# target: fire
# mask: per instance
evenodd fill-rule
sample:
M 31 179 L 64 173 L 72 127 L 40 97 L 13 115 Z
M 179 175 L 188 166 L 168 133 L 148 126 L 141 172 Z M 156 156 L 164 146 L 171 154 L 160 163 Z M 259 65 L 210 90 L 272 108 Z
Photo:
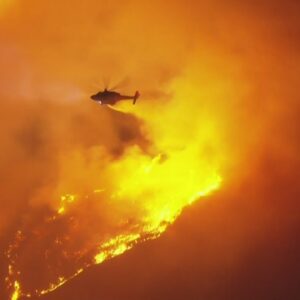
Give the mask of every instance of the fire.
M 276 164 L 272 164 L 281 154 L 294 158 L 298 123 L 292 117 L 297 114 L 298 101 L 295 75 L 298 69 L 298 45 L 294 37 L 298 32 L 298 21 L 293 4 L 280 6 L 276 1 L 270 1 L 259 7 L 243 1 L 238 2 L 190 1 L 188 6 L 184 1 L 157 1 L 154 5 L 148 1 L 104 1 L 101 6 L 98 1 L 56 1 L 0 0 L 0 73 L 2 113 L 1 128 L 4 133 L 1 143 L 3 177 L 1 188 L 2 201 L 0 227 L 6 249 L 6 273 L 5 283 L 10 300 L 33 298 L 53 292 L 92 266 L 104 264 L 143 243 L 160 238 L 180 216 L 185 208 L 203 199 L 220 188 L 225 180 L 228 187 L 224 194 L 233 186 L 233 192 L 242 193 L 247 175 L 261 190 L 264 186 L 260 179 L 271 169 L 278 178 Z M 110 88 L 124 78 L 127 83 L 115 91 L 126 94 L 138 90 L 142 93 L 135 106 L 125 100 L 112 107 L 98 105 L 88 97 L 106 86 Z M 214 206 L 220 214 L 231 208 L 230 203 L 225 207 Z M 111 78 L 109 85 L 102 81 L 103 77 Z M 284 233 L 290 227 L 289 223 L 280 230 Z M 268 177 L 268 188 L 272 180 Z
M 11 300 L 18 300 L 20 295 L 20 285 L 17 280 L 16 282 L 15 280 L 14 285 L 14 291 L 12 295 Z
M 66 273 L 61 268 L 56 274 L 57 279 L 49 283 L 47 287 L 22 292 L 17 280 L 23 272 L 17 269 L 21 249 L 23 240 L 31 240 L 22 231 L 18 233 L 14 246 L 10 247 L 9 257 L 11 265 L 8 277 L 10 282 L 15 281 L 12 300 L 16 300 L 20 295 L 27 297 L 43 295 L 55 290 L 93 264 L 100 264 L 107 260 L 124 253 L 139 243 L 159 237 L 167 228 L 169 224 L 173 223 L 184 207 L 191 204 L 199 198 L 208 194 L 220 186 L 221 179 L 216 169 L 203 162 L 197 167 L 197 161 L 192 162 L 192 152 L 180 149 L 176 152 L 167 154 L 160 153 L 153 157 L 143 153 L 137 147 L 133 147 L 125 153 L 123 159 L 115 161 L 106 166 L 106 173 L 111 178 L 118 178 L 117 182 L 106 189 L 93 189 L 92 195 L 77 195 L 69 193 L 61 196 L 58 208 L 54 211 L 52 216 L 44 219 L 46 229 L 52 226 L 54 227 L 63 220 L 72 220 L 76 217 L 80 217 L 80 211 L 82 203 L 92 197 L 97 197 L 93 201 L 99 197 L 107 197 L 111 207 L 116 208 L 117 215 L 111 214 L 124 224 L 114 227 L 113 233 L 105 233 L 108 237 L 92 243 L 87 236 L 88 242 L 76 247 L 70 243 L 70 238 L 64 234 L 74 234 L 71 239 L 76 239 L 76 231 L 73 224 L 66 224 L 71 228 L 64 228 L 65 232 L 57 237 L 53 244 L 63 253 L 66 264 L 70 264 L 72 270 Z M 53 249 L 45 249 L 44 255 L 61 255 L 53 245 Z M 38 223 L 38 233 L 42 226 Z M 126 206 L 132 206 L 127 212 Z M 49 257 L 49 267 L 51 267 L 51 261 Z M 130 221 L 131 213 L 134 219 Z M 124 174 L 124 176 L 119 176 L 116 174 Z
M 222 182 L 221 169 L 223 165 L 224 148 L 221 143 L 222 131 L 218 126 L 217 116 L 210 113 L 204 108 L 195 114 L 199 99 L 203 98 L 199 89 L 190 87 L 185 81 L 178 80 L 171 88 L 176 92 L 171 102 L 164 105 L 154 105 L 142 102 L 134 108 L 135 115 L 141 120 L 143 133 L 151 143 L 146 149 L 135 143 L 126 146 L 117 158 L 109 150 L 102 146 L 78 147 L 69 150 L 60 157 L 60 173 L 55 187 L 50 189 L 51 193 L 41 196 L 56 199 L 49 201 L 52 206 L 41 213 L 36 213 L 28 224 L 24 224 L 9 248 L 7 256 L 11 267 L 7 277 L 8 287 L 12 295 L 27 297 L 39 296 L 52 292 L 93 265 L 103 263 L 130 250 L 137 244 L 158 238 L 176 219 L 184 208 L 219 188 Z M 189 105 L 181 99 L 186 95 L 190 95 L 191 99 Z M 126 108 L 120 106 L 116 108 L 126 113 Z M 37 278 L 30 283 L 26 278 Z M 14 282 L 21 283 L 14 286 Z M 35 268 L 30 267 L 35 263 Z
M 96 265 L 97 264 L 99 264 L 105 261 L 106 259 L 114 257 L 121 254 L 130 249 L 131 249 L 135 242 L 140 238 L 140 234 L 132 234 L 134 235 L 130 235 L 118 236 L 101 245 L 101 249 L 99 253 L 94 257 Z
M 76 195 L 68 194 L 64 195 L 63 194 L 60 198 L 60 206 L 57 211 L 59 215 L 60 214 L 64 214 L 67 206 L 76 200 Z
M 170 105 L 160 106 L 159 115 L 154 107 L 142 102 L 134 111 L 144 122 L 144 130 L 152 145 L 146 150 L 134 144 L 126 147 L 120 158 L 115 158 L 105 148 L 98 146 L 80 149 L 76 148 L 61 157 L 61 174 L 53 196 L 57 195 L 58 201 L 44 215 L 39 214 L 19 231 L 9 249 L 7 255 L 10 267 L 7 278 L 8 286 L 12 296 L 11 300 L 16 300 L 19 296 L 28 297 L 39 296 L 52 292 L 93 265 L 102 263 L 126 252 L 136 245 L 159 237 L 176 219 L 185 207 L 219 188 L 221 184 L 220 168 L 222 164 L 222 153 L 217 151 L 220 147 L 218 140 L 220 133 L 213 116 L 200 112 L 197 117 L 190 117 L 190 108 L 181 99 L 182 95 L 178 94 Z M 35 283 L 27 282 L 26 278 L 30 278 L 31 264 L 36 264 Z M 177 82 L 177 89 L 187 91 L 187 87 L 183 86 L 181 82 Z M 194 99 L 198 99 L 201 95 L 193 94 Z M 125 111 L 121 106 L 116 109 Z M 31 261 L 26 253 L 30 253 Z

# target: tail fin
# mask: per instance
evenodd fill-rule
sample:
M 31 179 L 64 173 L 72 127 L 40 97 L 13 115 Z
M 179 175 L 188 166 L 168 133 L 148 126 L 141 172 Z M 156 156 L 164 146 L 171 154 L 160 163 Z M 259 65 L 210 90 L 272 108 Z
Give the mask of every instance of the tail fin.
M 133 98 L 133 106 L 135 104 L 140 95 L 140 94 L 137 90 Z

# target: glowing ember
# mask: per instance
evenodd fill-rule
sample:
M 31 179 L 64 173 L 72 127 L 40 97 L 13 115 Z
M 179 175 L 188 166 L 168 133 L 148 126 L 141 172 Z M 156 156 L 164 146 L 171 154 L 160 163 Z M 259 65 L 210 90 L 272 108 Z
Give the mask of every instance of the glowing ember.
M 61 214 L 65 213 L 66 207 L 70 204 L 75 201 L 76 197 L 75 195 L 67 194 L 62 196 L 61 197 L 61 201 L 60 206 L 57 211 L 59 213 L 57 214 Z
M 20 285 L 16 280 L 14 283 L 14 291 L 12 295 L 11 300 L 17 300 L 19 298 L 20 294 Z
M 201 97 L 198 86 L 191 88 L 187 81 L 178 79 L 169 87 L 175 91 L 171 103 L 157 106 L 149 102 L 142 102 L 134 108 L 134 119 L 140 128 L 142 139 L 146 146 L 138 139 L 128 143 L 127 124 L 120 126 L 121 135 L 125 142 L 120 142 L 121 152 L 117 149 L 116 153 L 101 141 L 90 146 L 75 146 L 63 151 L 57 161 L 59 171 L 54 185 L 41 188 L 41 193 L 37 192 L 36 198 L 46 198 L 47 207 L 32 208 L 32 215 L 24 221 L 6 253 L 10 267 L 7 278 L 7 285 L 10 292 L 27 297 L 43 295 L 53 291 L 91 266 L 102 263 L 125 252 L 140 243 L 157 238 L 175 221 L 184 208 L 204 196 L 219 188 L 221 182 L 220 169 L 223 165 L 224 154 L 222 142 L 222 133 L 215 116 L 199 109 L 196 117 L 191 114 L 191 107 L 196 107 Z M 118 115 L 127 120 L 126 108 L 117 106 Z M 190 107 L 182 99 L 189 95 Z M 15 287 L 14 283 L 19 281 L 20 285 Z

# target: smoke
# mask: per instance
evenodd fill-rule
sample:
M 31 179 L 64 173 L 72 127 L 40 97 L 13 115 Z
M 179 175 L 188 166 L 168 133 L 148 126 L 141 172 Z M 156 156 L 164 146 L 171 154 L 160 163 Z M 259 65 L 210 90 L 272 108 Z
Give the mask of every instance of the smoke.
M 150 1 L 77 1 L 67 2 L 55 1 L 47 3 L 34 0 L 0 2 L 0 89 L 1 175 L 2 207 L 0 214 L 0 235 L 7 246 L 12 237 L 11 231 L 24 225 L 38 228 L 45 210 L 56 210 L 60 204 L 60 196 L 66 194 L 86 195 L 105 188 L 111 192 L 118 186 L 126 183 L 124 173 L 130 178 L 131 171 L 159 153 L 168 162 L 166 170 L 185 170 L 187 165 L 196 165 L 195 169 L 208 175 L 219 172 L 226 186 L 247 176 L 260 180 L 261 176 L 254 167 L 269 156 L 284 162 L 299 162 L 297 134 L 299 127 L 297 120 L 299 97 L 296 75 L 299 71 L 299 23 L 296 12 L 300 5 L 292 1 L 283 6 L 279 0 L 271 4 L 264 0 L 258 5 L 233 1 L 229 3 L 189 1 Z M 118 232 L 120 219 L 135 223 L 137 216 L 144 215 L 143 207 L 120 205 L 105 202 L 109 194 L 107 191 L 94 198 L 90 206 L 83 202 L 73 212 L 80 220 L 82 228 L 68 234 L 76 235 L 78 243 L 92 243 L 101 233 Z M 127 77 L 127 86 L 120 92 L 131 93 L 138 89 L 142 96 L 134 108 L 127 103 L 120 103 L 115 110 L 99 107 L 89 100 L 89 95 L 104 87 L 103 78 L 110 78 L 112 85 Z M 24 258 L 36 245 L 50 242 L 39 240 L 24 251 Z M 130 190 L 126 190 L 126 198 L 141 196 Z M 155 206 L 159 212 L 158 199 L 152 195 Z M 157 172 L 156 176 L 168 177 L 168 173 Z M 90 230 L 96 223 L 99 229 L 97 233 Z M 165 186 L 174 187 L 172 180 Z M 161 197 L 169 197 L 162 190 Z M 147 184 L 159 185 L 154 180 Z M 186 189 L 193 188 L 186 182 Z M 64 229 L 68 224 L 59 224 Z M 94 221 L 96 215 L 100 220 Z

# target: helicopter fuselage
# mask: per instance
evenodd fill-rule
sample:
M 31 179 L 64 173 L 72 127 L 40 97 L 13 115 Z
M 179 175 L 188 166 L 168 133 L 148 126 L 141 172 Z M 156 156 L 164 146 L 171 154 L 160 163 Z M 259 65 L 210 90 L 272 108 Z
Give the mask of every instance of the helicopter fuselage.
M 139 96 L 139 94 L 137 91 L 134 96 L 121 95 L 120 93 L 112 91 L 105 90 L 100 92 L 99 92 L 96 94 L 91 96 L 91 99 L 98 102 L 103 105 L 113 105 L 122 100 L 133 100 L 133 104 L 135 104 L 136 101 Z

